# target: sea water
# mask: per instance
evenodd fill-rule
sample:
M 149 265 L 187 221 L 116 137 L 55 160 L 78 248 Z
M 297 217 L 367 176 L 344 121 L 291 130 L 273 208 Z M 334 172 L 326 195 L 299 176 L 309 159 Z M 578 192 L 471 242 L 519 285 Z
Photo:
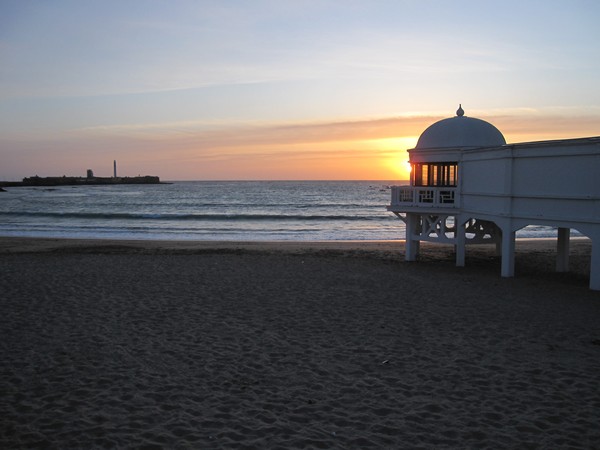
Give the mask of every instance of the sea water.
M 244 240 L 253 241 L 276 240 L 311 241 L 320 240 L 404 240 L 405 232 L 404 223 L 385 208 L 390 202 L 389 185 L 398 183 L 382 181 L 197 181 L 150 185 L 130 185 L 31 187 L 8 188 L 0 194 L 0 236 L 127 239 L 206 240 Z M 519 237 L 554 237 L 557 232 L 546 227 L 529 227 L 517 233 Z

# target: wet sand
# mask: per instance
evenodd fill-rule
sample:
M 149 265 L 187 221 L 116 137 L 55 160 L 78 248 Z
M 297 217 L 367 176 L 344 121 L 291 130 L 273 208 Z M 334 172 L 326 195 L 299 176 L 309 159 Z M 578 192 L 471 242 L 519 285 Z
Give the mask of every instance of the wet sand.
M 423 245 L 421 262 L 405 263 L 402 242 L 253 243 L 112 241 L 0 238 L 1 346 L 0 446 L 58 448 L 124 447 L 217 448 L 593 448 L 600 440 L 600 293 L 588 290 L 590 245 L 588 240 L 572 240 L 571 274 L 553 274 L 555 247 L 554 241 L 518 241 L 515 279 L 500 278 L 500 261 L 490 246 L 468 247 L 466 268 L 454 268 L 452 247 Z

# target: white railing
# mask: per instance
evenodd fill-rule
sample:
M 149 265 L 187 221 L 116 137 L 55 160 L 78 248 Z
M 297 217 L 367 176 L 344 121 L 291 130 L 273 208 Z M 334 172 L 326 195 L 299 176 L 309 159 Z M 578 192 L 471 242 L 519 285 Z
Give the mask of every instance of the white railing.
M 391 186 L 391 206 L 407 206 L 430 207 L 437 207 L 452 208 L 457 207 L 458 199 L 456 193 L 458 188 L 452 187 L 436 187 L 414 186 Z

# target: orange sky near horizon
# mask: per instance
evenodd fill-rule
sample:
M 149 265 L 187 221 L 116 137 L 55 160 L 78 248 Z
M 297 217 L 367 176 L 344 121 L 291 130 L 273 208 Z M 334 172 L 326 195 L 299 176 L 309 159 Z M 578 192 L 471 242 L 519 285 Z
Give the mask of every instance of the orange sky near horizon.
M 409 179 L 408 156 L 406 150 L 414 147 L 420 134 L 430 125 L 445 116 L 420 114 L 414 116 L 324 122 L 272 123 L 254 123 L 218 125 L 202 123 L 178 123 L 85 128 L 60 134 L 51 139 L 36 141 L 34 134 L 12 142 L 13 153 L 4 162 L 18 168 L 22 157 L 22 166 L 36 166 L 35 173 L 20 171 L 18 179 L 27 176 L 85 175 L 86 169 L 91 168 L 97 176 L 112 176 L 112 160 L 118 160 L 119 176 L 156 175 L 165 180 L 382 180 L 396 181 Z M 470 114 L 490 122 L 502 131 L 508 143 L 600 135 L 600 120 L 594 115 L 582 116 L 563 113 L 543 114 L 527 111 L 500 112 L 490 115 Z M 53 159 L 33 164 L 28 159 L 31 153 L 45 151 L 54 155 Z
M 324 180 L 406 180 L 409 176 L 406 150 L 414 147 L 420 134 L 430 125 L 444 117 L 440 115 L 417 115 L 405 117 L 311 123 L 262 123 L 215 127 L 203 130 L 195 123 L 85 129 L 44 141 L 28 140 L 24 147 L 31 151 L 61 149 L 61 157 L 49 161 L 41 161 L 34 173 L 22 173 L 22 176 L 38 176 L 84 175 L 86 169 L 91 168 L 97 176 L 112 176 L 112 160 L 118 160 L 119 174 L 124 176 L 147 175 L 158 175 L 164 180 L 297 180 L 301 179 Z M 508 143 L 600 135 L 600 121 L 594 117 L 587 118 L 566 115 L 542 116 L 537 114 L 512 112 L 478 117 L 490 122 L 502 131 Z M 24 149 L 18 153 L 26 158 L 29 152 Z

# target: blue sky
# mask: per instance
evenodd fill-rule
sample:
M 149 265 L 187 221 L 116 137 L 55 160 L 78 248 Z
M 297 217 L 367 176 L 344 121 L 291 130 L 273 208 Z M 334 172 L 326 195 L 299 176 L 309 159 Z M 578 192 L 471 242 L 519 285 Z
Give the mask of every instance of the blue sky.
M 170 179 L 388 178 L 401 175 L 391 168 L 430 121 L 452 115 L 461 102 L 467 114 L 492 121 L 503 132 L 509 142 L 600 134 L 600 30 L 600 1 L 194 1 L 55 1 L 1 0 L 0 9 L 0 180 L 33 175 L 83 174 L 88 167 L 100 175 L 110 175 L 113 158 L 131 175 L 147 173 Z

